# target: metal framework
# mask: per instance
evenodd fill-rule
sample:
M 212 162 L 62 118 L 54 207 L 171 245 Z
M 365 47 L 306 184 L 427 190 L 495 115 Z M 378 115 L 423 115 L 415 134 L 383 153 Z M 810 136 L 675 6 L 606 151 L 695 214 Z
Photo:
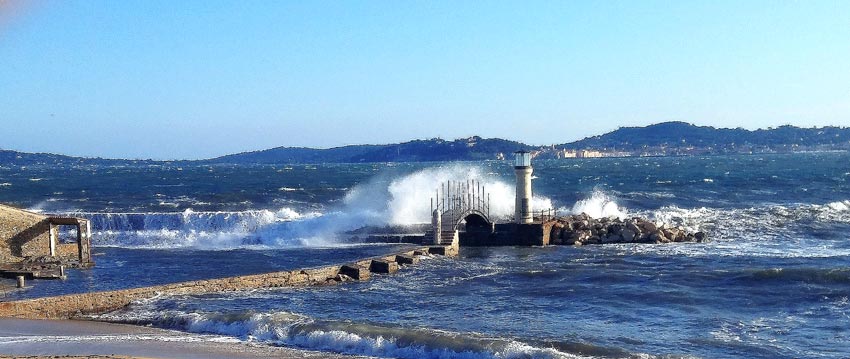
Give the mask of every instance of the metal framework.
M 471 214 L 477 214 L 481 216 L 490 223 L 490 196 L 483 184 L 476 180 L 468 180 L 466 181 L 451 181 L 441 184 L 441 188 L 436 191 L 436 196 L 431 198 L 431 214 L 435 210 L 439 210 L 442 220 L 442 230 L 447 231 L 451 231 L 456 230 L 458 226 L 464 218 Z

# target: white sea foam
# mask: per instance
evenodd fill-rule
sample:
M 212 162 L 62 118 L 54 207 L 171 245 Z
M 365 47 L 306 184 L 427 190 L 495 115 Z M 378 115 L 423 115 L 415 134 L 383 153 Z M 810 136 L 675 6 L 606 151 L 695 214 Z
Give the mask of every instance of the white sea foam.
M 430 222 L 431 213 L 428 204 L 442 184 L 448 181 L 454 181 L 464 183 L 473 179 L 479 181 L 484 188 L 484 192 L 489 194 L 490 204 L 490 215 L 495 218 L 502 219 L 510 218 L 514 213 L 515 193 L 515 187 L 479 167 L 465 164 L 455 164 L 447 166 L 428 168 L 390 181 L 384 197 L 372 197 L 372 201 L 378 201 L 378 207 L 386 206 L 380 210 L 385 211 L 389 224 L 402 225 Z M 532 200 L 532 206 L 537 209 L 552 208 L 552 203 L 547 197 L 535 196 Z M 355 208 L 359 207 L 353 199 L 359 194 L 353 192 L 348 201 L 351 207 Z M 376 191 L 369 191 L 365 196 L 374 196 Z M 356 200 L 363 201 L 362 196 L 358 196 Z
M 805 204 L 765 205 L 747 208 L 682 208 L 674 206 L 664 207 L 656 210 L 636 212 L 635 215 L 651 218 L 660 224 L 683 227 L 691 231 L 705 231 L 711 241 L 698 246 L 629 246 L 630 250 L 638 252 L 654 252 L 672 255 L 703 256 L 729 256 L 823 258 L 850 256 L 850 250 L 839 237 L 832 240 L 811 236 L 812 231 L 833 226 L 850 224 L 850 201 L 838 201 L 826 204 Z
M 619 206 L 613 198 L 600 189 L 594 189 L 589 198 L 581 200 L 574 204 L 572 208 L 569 212 L 573 214 L 580 214 L 584 213 L 593 218 L 599 218 L 614 217 L 622 219 L 626 218 L 628 215 L 627 211 Z
M 105 314 L 97 317 L 102 320 L 140 324 L 150 324 L 197 333 L 211 333 L 230 336 L 249 341 L 356 355 L 393 358 L 466 358 L 473 359 L 520 358 L 582 358 L 550 348 L 541 348 L 509 339 L 486 338 L 428 329 L 404 329 L 344 322 L 318 321 L 303 315 L 285 312 L 226 315 L 211 313 L 183 312 L 172 310 L 161 311 L 156 308 L 155 300 L 135 304 L 127 310 Z
M 464 182 L 474 179 L 479 180 L 490 199 L 490 215 L 495 219 L 507 219 L 513 214 L 515 188 L 477 166 L 456 164 L 447 166 L 429 168 L 398 177 L 377 176 L 348 190 L 341 205 L 321 213 L 300 214 L 290 208 L 282 208 L 278 211 L 256 210 L 233 212 L 195 212 L 190 209 L 183 212 L 141 213 L 73 213 L 92 220 L 95 243 L 99 245 L 166 248 L 175 247 L 188 247 L 208 249 L 226 249 L 238 247 L 272 247 L 298 245 L 333 245 L 346 241 L 339 233 L 369 225 L 408 225 L 430 222 L 429 202 L 441 185 L 447 181 Z M 185 203 L 191 203 L 192 199 L 184 196 L 168 200 L 159 195 L 160 206 L 176 208 Z M 532 205 L 536 208 L 551 208 L 551 201 L 547 198 L 535 196 Z M 297 190 L 283 187 L 282 191 Z
M 93 239 L 96 245 L 107 246 L 167 248 L 180 247 L 192 247 L 213 249 L 268 245 L 259 234 L 275 225 L 302 219 L 319 217 L 318 213 L 301 214 L 290 208 L 282 208 L 276 211 L 259 210 L 232 212 L 196 212 L 190 209 L 174 213 L 87 213 L 79 212 L 71 214 L 91 219 L 93 231 Z M 276 242 L 272 245 L 281 244 Z

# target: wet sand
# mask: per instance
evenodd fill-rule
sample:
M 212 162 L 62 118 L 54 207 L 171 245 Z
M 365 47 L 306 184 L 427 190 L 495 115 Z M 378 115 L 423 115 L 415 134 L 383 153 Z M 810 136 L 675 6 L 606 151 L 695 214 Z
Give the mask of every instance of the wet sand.
M 211 335 L 193 334 L 176 331 L 120 324 L 69 320 L 29 320 L 0 318 L 0 358 L 173 358 L 177 359 L 228 358 L 320 358 L 338 359 L 367 358 L 262 345 L 242 342 L 230 337 Z

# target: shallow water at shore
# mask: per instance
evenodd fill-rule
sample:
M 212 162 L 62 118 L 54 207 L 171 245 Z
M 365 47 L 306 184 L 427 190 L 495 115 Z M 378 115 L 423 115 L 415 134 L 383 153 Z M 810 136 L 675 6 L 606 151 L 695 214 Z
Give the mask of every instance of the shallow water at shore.
M 225 336 L 188 334 L 183 332 L 116 324 L 82 321 L 51 321 L 8 319 L 0 319 L 0 356 L 29 357 L 33 356 L 54 358 L 74 356 L 87 357 L 91 356 L 116 357 L 190 359 L 207 359 L 292 358 L 338 359 L 367 357 L 344 356 L 326 353 L 246 344 Z

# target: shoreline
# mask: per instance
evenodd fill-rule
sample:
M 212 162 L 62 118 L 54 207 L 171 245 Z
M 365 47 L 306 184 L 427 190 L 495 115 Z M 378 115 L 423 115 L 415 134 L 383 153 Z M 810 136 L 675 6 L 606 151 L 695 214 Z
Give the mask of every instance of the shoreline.
M 421 256 L 440 255 L 453 256 L 457 254 L 457 247 L 432 246 L 360 260 L 344 265 L 333 265 L 315 268 L 204 280 L 122 290 L 65 295 L 6 302 L 0 302 L 0 358 L 134 358 L 145 359 L 168 358 L 184 359 L 219 358 L 319 358 L 323 359 L 366 358 L 371 357 L 348 355 L 255 343 L 223 335 L 199 334 L 127 324 L 111 323 L 87 319 L 81 320 L 73 318 L 119 309 L 134 301 L 162 294 L 195 294 L 263 288 L 335 285 L 343 282 L 369 280 L 372 273 L 390 274 L 397 272 L 402 265 L 416 264 Z
M 159 358 L 192 359 L 208 358 L 215 359 L 228 359 L 276 358 L 291 359 L 300 358 L 333 359 L 370 358 L 363 356 L 355 356 L 250 343 L 226 336 L 206 334 L 196 334 L 172 330 L 87 320 L 43 320 L 0 318 L 0 358 L 46 358 L 50 357 L 73 358 L 126 358 L 155 359 Z

